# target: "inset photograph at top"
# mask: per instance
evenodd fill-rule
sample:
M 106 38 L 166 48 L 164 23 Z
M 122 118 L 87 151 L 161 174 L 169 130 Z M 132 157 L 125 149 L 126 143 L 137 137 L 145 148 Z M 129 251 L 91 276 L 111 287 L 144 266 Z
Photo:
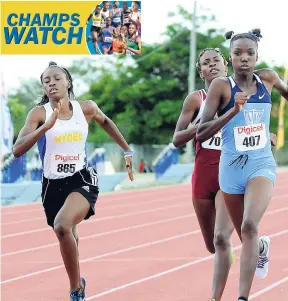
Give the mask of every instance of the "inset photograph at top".
M 141 1 L 104 1 L 100 4 L 95 6 L 91 12 L 87 14 L 86 31 L 86 41 L 90 54 L 103 55 L 121 54 L 124 55 L 141 55 Z

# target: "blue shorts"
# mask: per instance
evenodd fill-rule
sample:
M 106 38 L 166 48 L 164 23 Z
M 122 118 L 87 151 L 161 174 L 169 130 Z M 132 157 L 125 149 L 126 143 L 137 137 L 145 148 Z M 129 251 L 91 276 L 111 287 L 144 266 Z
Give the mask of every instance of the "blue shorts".
M 103 42 L 101 43 L 102 49 L 105 48 L 107 49 L 112 46 L 112 43 L 110 42 Z
M 270 179 L 275 185 L 276 177 L 276 164 L 273 155 L 271 156 L 259 158 L 251 157 L 248 156 L 248 161 L 246 155 L 242 156 L 236 155 L 226 154 L 222 152 L 220 159 L 219 170 L 219 179 L 220 189 L 224 192 L 228 194 L 244 194 L 249 180 L 261 176 Z
M 112 49 L 111 45 L 112 47 L 112 43 L 108 42 L 102 42 L 100 46 L 101 48 L 101 50 L 104 54 L 104 49 L 107 48 L 105 49 L 109 49 L 108 54 L 112 54 L 113 53 Z M 109 48 L 110 46 L 110 50 Z
M 116 28 L 119 27 L 121 27 L 121 21 L 119 22 L 113 22 L 113 20 L 111 25 Z

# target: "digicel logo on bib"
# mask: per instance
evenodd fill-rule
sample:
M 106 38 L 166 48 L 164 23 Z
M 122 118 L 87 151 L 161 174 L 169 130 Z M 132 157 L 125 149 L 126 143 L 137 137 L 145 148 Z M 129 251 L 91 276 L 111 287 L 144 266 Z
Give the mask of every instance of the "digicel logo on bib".
M 258 125 L 246 126 L 238 127 L 237 130 L 238 130 L 238 134 L 242 134 L 244 133 L 248 135 L 250 135 L 252 133 L 259 132 L 257 131 L 261 131 L 265 128 L 263 128 L 263 123 L 262 123 Z
M 60 160 L 64 162 L 69 161 L 79 161 L 80 159 L 80 154 L 76 155 L 66 155 L 56 154 L 55 156 L 55 160 Z

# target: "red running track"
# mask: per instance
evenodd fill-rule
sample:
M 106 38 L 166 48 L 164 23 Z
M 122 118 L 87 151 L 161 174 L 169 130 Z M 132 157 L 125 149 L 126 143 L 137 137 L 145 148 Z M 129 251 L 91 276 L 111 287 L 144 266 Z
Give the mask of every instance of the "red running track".
M 79 225 L 81 270 L 81 274 L 87 281 L 87 301 L 99 299 L 104 301 L 135 300 L 140 301 L 209 300 L 211 287 L 213 264 L 213 256 L 206 251 L 191 201 L 191 185 L 177 185 L 152 189 L 123 192 L 101 195 L 96 206 L 96 215 Z M 2 301 L 68 301 L 69 284 L 60 254 L 57 240 L 51 228 L 47 226 L 41 204 L 32 204 L 6 207 L 2 208 L 2 280 Z M 288 173 L 283 173 L 278 175 L 272 201 L 260 225 L 260 233 L 268 234 L 272 238 L 269 276 L 262 281 L 255 277 L 250 300 L 272 301 L 288 299 L 288 254 L 287 250 L 288 228 L 288 191 L 287 187 Z M 236 249 L 236 263 L 232 268 L 222 301 L 236 300 L 238 295 L 240 243 L 234 232 L 232 241 Z

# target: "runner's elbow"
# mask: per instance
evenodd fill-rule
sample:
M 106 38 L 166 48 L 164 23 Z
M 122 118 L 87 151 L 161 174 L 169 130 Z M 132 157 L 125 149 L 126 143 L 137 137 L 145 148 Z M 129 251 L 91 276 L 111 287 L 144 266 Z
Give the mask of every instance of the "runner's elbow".
M 12 152 L 15 158 L 17 158 L 21 156 L 22 155 L 21 150 L 17 145 L 14 145 Z
M 179 144 L 176 138 L 173 137 L 173 142 L 172 140 L 173 145 L 177 148 L 179 147 Z
M 12 152 L 15 158 L 17 158 L 23 155 L 26 151 L 21 141 L 22 137 L 20 140 L 16 141 L 12 149 Z
M 173 145 L 177 148 L 181 146 L 181 143 L 179 137 L 178 138 L 177 134 L 173 136 L 173 142 L 172 140 Z

